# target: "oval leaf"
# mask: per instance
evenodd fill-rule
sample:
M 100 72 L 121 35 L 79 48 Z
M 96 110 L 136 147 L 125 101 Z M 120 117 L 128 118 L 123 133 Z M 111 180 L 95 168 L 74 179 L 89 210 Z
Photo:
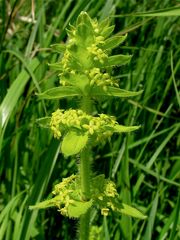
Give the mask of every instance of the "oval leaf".
M 54 63 L 50 64 L 51 63 L 48 64 L 50 68 L 51 67 L 53 70 L 62 71 L 63 71 L 62 63 L 60 62 L 56 62 L 58 63 Z
M 91 91 L 92 95 L 95 96 L 105 96 L 122 97 L 130 97 L 139 95 L 143 92 L 142 90 L 137 92 L 129 91 L 122 89 L 114 87 L 105 87 L 108 89 L 105 91 L 103 91 L 101 87 L 95 86 L 94 86 Z
M 131 55 L 113 55 L 115 56 L 111 56 L 107 59 L 109 60 L 104 64 L 104 67 L 108 67 L 117 66 L 125 65 L 125 64 L 129 63 L 132 57 Z
M 58 99 L 66 97 L 71 97 L 81 95 L 81 93 L 79 89 L 73 86 L 62 86 L 58 87 L 52 88 L 40 94 L 38 94 L 39 99 Z
M 104 38 L 106 38 L 111 35 L 111 34 L 113 31 L 115 27 L 115 25 L 111 25 L 113 26 L 105 27 L 106 28 L 102 29 L 101 34 Z
M 71 218 L 79 218 L 81 215 L 86 213 L 88 209 L 92 206 L 92 200 L 91 200 L 87 202 L 74 201 L 73 203 L 68 206 L 68 216 Z
M 140 126 L 130 126 L 116 125 L 114 128 L 113 126 L 114 132 L 120 133 L 123 132 L 129 132 L 134 131 L 140 128 Z
M 122 214 L 129 215 L 129 216 L 141 219 L 146 219 L 147 217 L 138 210 L 126 204 L 122 203 L 123 208 L 119 209 L 118 209 Z
M 69 156 L 77 154 L 84 148 L 87 143 L 88 139 L 88 135 L 83 133 L 81 133 L 81 134 L 75 131 L 71 131 L 67 133 L 63 139 L 62 143 L 61 148 L 62 153 L 66 156 Z
M 53 207 L 55 205 L 53 199 L 49 199 L 51 200 L 46 200 L 38 203 L 35 205 L 29 206 L 29 210 L 41 209 L 50 208 L 48 207 Z
M 122 43 L 124 42 L 127 37 L 127 34 L 123 36 L 114 36 L 110 38 L 107 39 L 101 48 L 106 50 L 115 48 L 116 47 Z
M 66 49 L 66 45 L 64 44 L 54 44 L 50 46 L 52 47 L 51 48 L 56 51 L 60 53 L 64 53 Z

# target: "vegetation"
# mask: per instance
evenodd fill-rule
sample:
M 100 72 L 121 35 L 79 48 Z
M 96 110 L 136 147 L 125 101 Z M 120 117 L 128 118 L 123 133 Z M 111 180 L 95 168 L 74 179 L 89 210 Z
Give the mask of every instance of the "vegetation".
M 133 98 L 124 99 L 114 98 L 110 99 L 102 98 L 96 102 L 97 111 L 116 116 L 117 121 L 125 126 L 142 125 L 139 130 L 129 135 L 125 134 L 113 135 L 110 142 L 106 142 L 103 148 L 99 146 L 95 148 L 96 153 L 92 168 L 98 175 L 104 173 L 106 179 L 110 179 L 116 183 L 118 193 L 122 202 L 135 207 L 148 216 L 146 220 L 139 220 L 112 212 L 106 217 L 101 216 L 95 211 L 89 222 L 96 223 L 95 231 L 101 231 L 104 239 L 142 239 L 146 240 L 153 239 L 180 239 L 180 199 L 179 192 L 180 164 L 179 149 L 180 141 L 178 116 L 180 104 L 178 74 L 179 62 L 179 22 L 180 8 L 170 1 L 153 1 L 149 2 L 121 1 L 69 1 L 39 1 L 31 6 L 25 1 L 12 1 L 8 3 L 3 0 L 0 3 L 0 38 L 0 102 L 0 174 L 1 178 L 0 187 L 0 239 L 20 240 L 35 239 L 74 239 L 78 225 L 77 220 L 64 218 L 53 208 L 30 211 L 28 207 L 46 199 L 51 199 L 52 186 L 56 185 L 60 180 L 69 176 L 78 171 L 77 166 L 78 158 L 72 156 L 67 159 L 59 152 L 60 144 L 58 140 L 54 139 L 48 128 L 41 128 L 42 122 L 37 120 L 49 115 L 58 108 L 63 109 L 75 108 L 77 102 L 71 99 L 51 100 L 44 100 L 36 95 L 42 96 L 42 92 L 60 85 L 56 70 L 49 69 L 48 63 L 52 64 L 58 61 L 59 53 L 51 51 L 50 44 L 65 43 L 67 39 L 65 30 L 69 23 L 73 24 L 81 11 L 86 11 L 92 18 L 96 17 L 100 22 L 108 16 L 115 27 L 114 34 L 121 35 L 128 33 L 125 43 L 112 50 L 112 55 L 123 54 L 129 54 L 134 56 L 128 65 L 113 68 L 110 73 L 117 81 L 122 89 L 136 91 L 143 89 L 143 93 Z

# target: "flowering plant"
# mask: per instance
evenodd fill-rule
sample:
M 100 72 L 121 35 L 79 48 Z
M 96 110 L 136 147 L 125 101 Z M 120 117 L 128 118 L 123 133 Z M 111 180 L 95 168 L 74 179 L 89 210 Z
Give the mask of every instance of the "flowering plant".
M 76 97 L 81 106 L 77 109 L 58 109 L 53 113 L 51 117 L 38 120 L 41 122 L 48 119 L 48 126 L 52 131 L 55 138 L 62 140 L 61 151 L 66 157 L 78 154 L 80 158 L 79 174 L 73 175 L 63 179 L 61 183 L 55 185 L 53 192 L 54 197 L 30 207 L 31 209 L 40 208 L 45 208 L 55 206 L 62 215 L 72 218 L 80 218 L 80 230 L 79 232 L 81 240 L 90 239 L 90 213 L 92 208 L 99 208 L 103 216 L 108 216 L 110 210 L 126 214 L 134 217 L 145 218 L 143 214 L 137 210 L 125 204 L 120 202 L 118 193 L 116 189 L 115 183 L 108 179 L 102 174 L 97 176 L 93 176 L 91 169 L 93 146 L 97 145 L 99 142 L 103 142 L 114 133 L 130 132 L 139 128 L 139 126 L 123 126 L 118 124 L 114 117 L 101 113 L 98 114 L 95 108 L 94 100 L 103 97 L 107 98 L 114 97 L 129 97 L 138 95 L 142 92 L 133 92 L 120 89 L 117 81 L 110 74 L 111 67 L 127 64 L 132 57 L 128 55 L 117 55 L 111 56 L 111 50 L 123 42 L 127 36 L 115 36 L 109 37 L 113 31 L 114 26 L 110 26 L 107 19 L 100 23 L 96 20 L 92 20 L 86 12 L 81 12 L 76 22 L 75 26 L 70 25 L 67 31 L 69 38 L 66 44 L 58 44 L 52 45 L 53 49 L 63 54 L 61 61 L 49 65 L 59 71 L 60 82 L 60 86 L 55 88 L 50 89 L 39 95 L 39 99 L 57 99 L 69 97 Z

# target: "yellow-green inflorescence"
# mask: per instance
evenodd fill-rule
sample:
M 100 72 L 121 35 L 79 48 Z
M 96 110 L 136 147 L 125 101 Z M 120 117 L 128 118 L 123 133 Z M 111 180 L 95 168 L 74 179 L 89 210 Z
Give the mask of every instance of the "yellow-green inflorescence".
M 107 30 L 113 30 L 108 25 L 108 21 L 104 21 L 101 25 L 96 20 L 92 20 L 86 13 L 81 13 L 77 21 L 75 26 L 70 25 L 68 32 L 69 40 L 66 45 L 63 56 L 60 63 L 62 67 L 59 75 L 60 79 L 60 84 L 64 86 L 67 85 L 75 85 L 79 87 L 83 91 L 86 86 L 86 88 L 91 88 L 95 85 L 102 87 L 105 91 L 107 86 L 113 86 L 118 87 L 118 83 L 107 73 L 103 65 L 108 62 L 108 51 L 104 47 L 107 38 L 109 34 Z
M 68 217 L 73 218 L 79 218 L 82 214 L 86 213 L 88 209 L 92 207 L 99 208 L 103 216 L 107 216 L 110 210 L 116 210 L 118 205 L 117 206 L 118 195 L 115 184 L 112 181 L 105 179 L 104 175 L 97 176 L 92 179 L 91 194 L 91 198 L 88 202 L 83 200 L 83 195 L 81 190 L 80 181 L 79 175 L 74 175 L 74 174 L 69 177 L 62 179 L 62 182 L 56 184 L 52 193 L 54 197 L 38 204 L 30 207 L 31 209 L 40 208 L 56 207 L 61 214 Z
M 53 113 L 51 118 L 50 125 L 51 129 L 53 132 L 55 138 L 60 138 L 61 136 L 64 132 L 69 130 L 76 129 L 83 132 L 88 134 L 90 136 L 88 137 L 95 136 L 97 141 L 103 138 L 106 138 L 112 135 L 113 131 L 113 129 L 118 123 L 116 122 L 114 117 L 106 115 L 107 114 L 99 114 L 97 117 L 90 115 L 87 114 L 81 110 L 76 110 L 72 109 L 66 110 L 67 111 L 58 109 Z
M 59 197 L 57 198 L 56 196 L 54 204 L 59 210 L 58 210 L 62 215 L 67 216 L 68 216 L 68 208 L 70 204 L 74 204 L 74 199 L 72 199 L 71 195 L 74 191 L 75 190 L 73 186 L 76 178 L 76 176 L 74 175 L 69 176 L 71 177 L 65 178 L 59 184 L 55 185 L 54 189 L 52 193 L 57 196 Z

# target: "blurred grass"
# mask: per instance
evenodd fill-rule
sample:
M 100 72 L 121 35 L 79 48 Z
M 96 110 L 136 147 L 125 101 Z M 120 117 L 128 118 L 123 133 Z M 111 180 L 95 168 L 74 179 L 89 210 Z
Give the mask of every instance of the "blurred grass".
M 120 34 L 128 32 L 128 38 L 124 45 L 113 52 L 133 54 L 133 59 L 128 67 L 114 68 L 113 73 L 120 81 L 120 86 L 128 90 L 145 90 L 141 96 L 127 100 L 115 99 L 109 102 L 103 102 L 97 108 L 102 111 L 116 116 L 119 122 L 123 124 L 141 124 L 142 128 L 138 132 L 128 135 L 114 136 L 111 142 L 106 144 L 105 148 L 98 148 L 95 156 L 94 171 L 98 173 L 105 172 L 106 176 L 115 180 L 123 201 L 131 204 L 148 214 L 147 220 L 141 221 L 112 213 L 106 220 L 97 214 L 94 218 L 96 223 L 103 226 L 105 239 L 125 240 L 138 239 L 178 240 L 180 236 L 180 219 L 179 215 L 180 201 L 178 196 L 180 175 L 179 92 L 179 39 L 180 33 L 179 6 L 177 1 L 127 1 L 115 0 L 103 1 L 63 0 L 58 2 L 53 0 L 43 1 L 31 1 L 17 0 L 8 1 L 0 0 L 0 7 L 0 141 L 1 145 L 0 158 L 0 239 L 12 240 L 45 239 L 74 239 L 76 228 L 76 221 L 62 218 L 56 210 L 30 212 L 27 207 L 38 201 L 48 198 L 54 184 L 63 178 L 77 171 L 75 159 L 65 159 L 58 154 L 59 143 L 53 140 L 49 131 L 36 126 L 36 119 L 48 115 L 58 107 L 72 107 L 72 103 L 64 100 L 59 101 L 38 101 L 35 93 L 43 91 L 58 84 L 58 79 L 55 73 L 50 70 L 47 63 L 57 61 L 58 55 L 50 50 L 50 44 L 67 41 L 65 30 L 69 22 L 73 23 L 81 10 L 87 11 L 91 16 L 100 19 L 110 16 L 112 21 L 116 24 L 115 33 Z

